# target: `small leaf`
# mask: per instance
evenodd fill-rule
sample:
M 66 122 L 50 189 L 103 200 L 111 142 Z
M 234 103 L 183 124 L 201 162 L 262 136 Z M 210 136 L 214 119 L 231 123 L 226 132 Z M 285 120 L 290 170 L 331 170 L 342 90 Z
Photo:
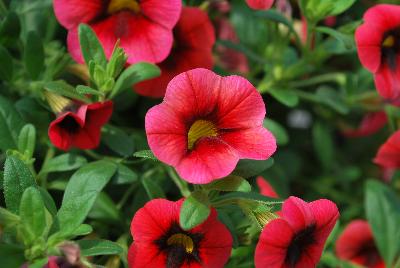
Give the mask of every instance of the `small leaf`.
M 322 87 L 319 87 L 316 93 L 316 95 L 321 103 L 323 103 L 330 107 L 336 111 L 341 114 L 346 114 L 350 111 L 348 107 L 344 102 L 339 93 L 335 90 L 329 87 L 324 86 L 320 86 Z
M 344 34 L 334 29 L 327 27 L 316 27 L 316 31 L 327 34 L 331 36 L 336 39 L 344 45 L 346 49 L 350 50 L 354 50 L 355 48 L 355 42 L 353 36 L 349 34 Z
M 282 13 L 276 11 L 271 9 L 271 10 L 260 11 L 254 12 L 255 16 L 263 18 L 279 23 L 283 24 L 289 28 L 291 30 L 289 31 L 295 32 L 293 25 Z
M 92 226 L 91 226 L 87 224 L 82 224 L 74 231 L 73 236 L 80 236 L 87 235 L 93 232 L 93 230 Z
M 16 110 L 12 104 L 4 97 L 0 96 L 0 150 L 5 151 L 9 149 L 17 149 L 19 132 L 24 125 L 24 123 L 20 115 Z
M 153 64 L 145 62 L 139 62 L 129 67 L 123 71 L 116 82 L 112 93 L 111 94 L 110 98 L 113 98 L 126 89 L 131 88 L 135 84 L 140 82 L 146 80 L 159 76 L 161 73 L 159 67 Z
M 0 26 L 0 40 L 3 41 L 7 38 L 16 39 L 18 40 L 21 29 L 20 21 L 18 15 L 13 11 L 9 11 L 6 16 L 2 21 L 2 22 Z
M 90 26 L 84 24 L 80 24 L 78 29 L 79 39 L 80 44 L 83 57 L 87 66 L 89 66 L 89 62 L 92 60 L 97 64 L 104 68 L 106 67 L 107 61 L 103 48 L 97 37 L 95 33 Z
M 19 134 L 18 143 L 18 150 L 22 153 L 28 158 L 32 158 L 34 152 L 36 140 L 36 131 L 35 127 L 31 124 L 26 124 L 21 130 Z
M 4 195 L 7 207 L 11 212 L 18 214 L 20 203 L 21 198 L 25 190 L 26 189 L 32 186 L 36 186 L 36 183 L 29 169 L 23 162 L 23 161 L 13 156 L 8 156 L 5 163 L 4 172 Z
M 206 193 L 202 191 L 196 191 L 191 193 L 191 195 L 185 199 L 182 205 L 180 212 L 180 219 L 179 217 L 180 226 L 185 230 L 189 230 L 199 225 L 205 221 L 208 217 L 211 211 L 208 197 Z
M 46 83 L 44 86 L 45 89 L 59 95 L 69 98 L 79 100 L 85 103 L 89 103 L 90 101 L 89 99 L 76 91 L 75 88 L 70 85 L 64 81 L 62 80 L 57 80 L 59 81 L 54 81 Z
M 44 67 L 44 50 L 42 40 L 38 33 L 33 31 L 30 31 L 27 36 L 26 42 L 24 48 L 24 60 L 26 68 L 32 79 L 37 79 Z
M 113 180 L 116 184 L 129 184 L 137 182 L 138 178 L 138 175 L 133 170 L 126 166 L 121 164 L 118 164 L 118 168 Z
M 12 80 L 13 74 L 13 59 L 11 55 L 8 51 L 7 49 L 0 45 L 0 76 L 1 80 L 10 81 Z
M 150 159 L 155 161 L 159 161 L 154 155 L 152 151 L 150 150 L 142 150 L 144 151 L 139 151 L 134 153 L 133 155 L 134 157 Z
M 87 161 L 84 157 L 77 155 L 69 153 L 65 154 L 63 154 L 50 159 L 51 160 L 47 161 L 40 172 L 41 174 L 43 173 L 60 172 L 74 170 L 82 166 L 87 163 Z
M 213 200 L 212 204 L 219 204 L 222 200 L 224 204 L 231 203 L 229 204 L 234 204 L 238 205 L 239 203 L 243 204 L 245 203 L 249 204 L 253 204 L 257 207 L 260 204 L 265 205 L 269 207 L 269 211 L 272 212 L 280 211 L 281 209 L 282 202 L 281 202 L 277 199 L 272 198 L 253 192 L 232 192 L 220 196 L 217 198 Z
M 332 137 L 329 129 L 324 125 L 318 122 L 314 124 L 312 132 L 313 136 L 313 142 L 315 154 L 316 154 L 319 160 L 324 167 L 324 168 L 329 169 L 334 163 L 334 146 L 332 141 Z
M 115 255 L 120 254 L 124 251 L 123 250 L 118 244 L 111 241 L 105 240 L 80 240 L 75 242 L 79 243 L 78 244 L 81 250 L 81 255 L 87 257 L 87 256 L 108 255 Z
M 334 1 L 333 9 L 330 12 L 328 16 L 335 16 L 340 14 L 349 9 L 356 1 L 357 0 L 332 0 L 330 1 Z
M 20 217 L 4 208 L 0 207 L 0 225 L 5 227 L 18 224 L 20 221 Z
M 21 267 L 24 263 L 25 262 L 24 249 L 21 245 L 17 245 L 11 244 L 0 243 L 0 258 L 2 267 Z
M 118 222 L 120 219 L 120 214 L 119 210 L 114 202 L 106 193 L 102 192 L 101 192 L 97 198 L 88 216 L 89 217 L 93 219 L 100 220 L 106 222 Z
M 297 106 L 298 102 L 299 104 L 299 99 L 298 95 L 297 95 L 289 89 L 279 89 L 269 88 L 268 91 L 271 95 L 272 96 L 281 103 L 291 108 Z
M 266 160 L 254 160 L 244 159 L 240 160 L 232 174 L 240 177 L 247 178 L 258 175 L 262 172 L 269 168 L 273 165 L 274 161 L 273 158 L 270 158 Z
M 165 194 L 161 187 L 160 187 L 154 179 L 150 177 L 144 176 L 141 180 L 146 192 L 150 199 L 161 198 L 165 198 Z
M 38 187 L 38 191 L 39 190 L 46 208 L 54 218 L 57 213 L 57 208 L 53 199 L 46 189 L 42 188 L 43 187 Z
M 248 181 L 241 177 L 233 175 L 230 175 L 230 176 L 220 179 L 214 181 L 214 182 L 204 185 L 204 188 L 208 190 L 229 191 L 251 192 L 251 186 Z
M 87 94 L 99 96 L 103 96 L 105 95 L 101 92 L 97 90 L 87 86 L 82 85 L 78 85 L 76 88 L 76 91 L 80 94 L 84 95 Z
M 103 129 L 102 137 L 102 141 L 111 149 L 115 152 L 122 156 L 127 156 L 132 155 L 132 154 L 134 150 L 134 145 L 133 138 L 128 135 L 121 129 L 117 127 L 109 125 L 106 125 Z

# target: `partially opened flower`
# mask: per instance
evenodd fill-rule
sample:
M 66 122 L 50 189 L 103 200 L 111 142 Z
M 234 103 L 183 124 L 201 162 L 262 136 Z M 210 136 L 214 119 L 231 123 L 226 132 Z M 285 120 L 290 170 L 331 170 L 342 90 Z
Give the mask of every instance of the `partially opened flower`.
M 384 98 L 396 104 L 400 102 L 400 6 L 396 5 L 381 4 L 370 8 L 364 15 L 364 24 L 358 27 L 355 35 L 359 58 L 364 67 L 374 74 L 376 87 L 380 95 Z
M 246 0 L 247 5 L 251 8 L 253 9 L 260 10 L 265 10 L 271 8 L 274 2 L 274 0 Z
M 68 42 L 68 49 L 74 59 L 79 62 L 83 62 L 78 39 L 77 28 L 80 23 L 85 23 L 91 26 L 96 33 L 105 50 L 106 56 L 110 56 L 117 40 L 120 39 L 120 45 L 128 55 L 128 62 L 132 64 L 141 61 L 146 61 L 155 63 L 160 62 L 167 57 L 171 49 L 173 43 L 172 30 L 178 20 L 181 10 L 182 0 L 148 0 L 144 1 L 128 0 L 54 0 L 54 11 L 58 20 L 68 31 L 67 44 Z
M 363 220 L 354 220 L 348 224 L 336 242 L 336 253 L 339 258 L 361 265 L 368 268 L 385 268 L 385 265 L 379 253 L 375 243 L 371 229 L 367 221 Z
M 208 17 L 207 13 L 198 8 L 190 7 L 184 7 L 182 11 L 180 19 L 174 30 L 174 46 L 169 56 L 159 66 L 162 72 L 161 76 L 135 85 L 135 91 L 142 95 L 153 97 L 163 97 L 168 83 L 175 76 L 185 71 L 196 68 L 205 68 L 210 69 L 213 67 L 212 48 L 215 42 L 215 36 L 214 29 Z
M 332 230 L 339 216 L 338 209 L 334 203 L 326 199 L 322 199 L 308 203 L 296 197 L 290 197 L 284 202 L 281 214 L 282 218 L 275 219 L 269 222 L 263 229 L 258 242 L 255 253 L 255 266 L 258 268 L 266 267 L 271 268 L 308 268 L 315 267 L 319 261 L 327 238 Z
M 71 102 L 60 109 L 59 110 L 55 109 L 58 114 L 56 119 L 52 121 L 49 127 L 48 133 L 50 140 L 54 146 L 62 150 L 68 150 L 72 147 L 76 147 L 82 149 L 95 149 L 100 143 L 101 130 L 102 126 L 108 122 L 112 114 L 113 108 L 113 104 L 110 100 L 105 102 L 100 102 L 89 104 L 83 104 Z
M 385 168 L 400 168 L 400 129 L 393 134 L 389 137 L 389 138 L 379 149 L 377 154 L 374 159 L 374 163 L 375 163 Z
M 263 128 L 263 120 L 265 116 L 265 105 L 260 94 L 246 79 L 238 76 L 221 77 L 206 69 L 195 69 L 176 76 L 168 85 L 163 102 L 148 111 L 145 118 L 145 125 L 149 146 L 157 158 L 166 163 L 175 167 L 180 176 L 191 183 L 203 184 L 228 175 L 233 171 L 239 159 L 245 158 L 262 160 L 270 157 L 276 151 L 276 141 L 274 137 L 267 129 Z
M 129 250 L 128 255 L 128 262 L 130 267 L 135 268 L 161 267 L 174 268 L 198 268 L 203 267 L 222 268 L 229 258 L 233 241 L 230 233 L 226 227 L 217 219 L 217 212 L 213 208 L 206 221 L 194 228 L 186 231 L 181 228 L 179 224 L 179 215 L 183 200 L 174 202 L 163 199 L 154 199 L 149 202 L 142 208 L 138 210 L 132 220 L 131 227 L 131 231 L 134 241 Z
M 273 198 L 277 198 L 279 197 L 278 195 L 268 181 L 263 178 L 262 176 L 258 176 L 256 179 L 257 186 L 258 186 L 262 195 Z
M 371 135 L 377 132 L 386 125 L 388 119 L 386 114 L 383 110 L 378 112 L 373 112 L 366 114 L 362 120 L 362 121 L 358 127 L 354 129 L 345 129 L 343 132 L 344 135 L 348 137 L 362 137 Z

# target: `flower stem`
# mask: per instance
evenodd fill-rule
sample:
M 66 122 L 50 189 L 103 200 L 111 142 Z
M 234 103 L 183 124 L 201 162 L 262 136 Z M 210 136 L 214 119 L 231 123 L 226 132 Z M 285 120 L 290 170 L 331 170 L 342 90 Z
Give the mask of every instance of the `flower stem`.
M 186 197 L 190 195 L 191 193 L 191 191 L 189 189 L 188 184 L 179 177 L 179 176 L 172 167 L 168 166 L 166 168 L 167 172 L 180 191 L 182 195 L 182 196 Z

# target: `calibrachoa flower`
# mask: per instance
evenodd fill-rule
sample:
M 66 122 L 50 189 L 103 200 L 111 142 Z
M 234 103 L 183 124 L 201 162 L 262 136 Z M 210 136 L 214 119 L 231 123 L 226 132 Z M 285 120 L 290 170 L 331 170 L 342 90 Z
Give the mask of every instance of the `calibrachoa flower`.
M 265 115 L 265 105 L 260 94 L 246 79 L 238 76 L 221 77 L 206 69 L 195 69 L 176 76 L 168 85 L 163 102 L 149 110 L 145 118 L 145 125 L 149 146 L 157 158 L 166 163 L 175 167 L 180 176 L 192 183 L 203 184 L 228 175 L 233 171 L 239 159 L 246 158 L 261 160 L 269 158 L 276 151 L 276 141 L 273 135 L 262 126 Z
M 150 201 L 142 208 L 138 210 L 132 220 L 131 227 L 131 231 L 134 241 L 129 250 L 128 255 L 128 262 L 130 267 L 135 268 L 159 267 L 176 268 L 198 268 L 203 267 L 216 268 L 223 267 L 230 255 L 233 241 L 230 233 L 226 227 L 217 219 L 217 212 L 213 208 L 206 221 L 191 230 L 185 231 L 179 226 L 179 213 L 183 200 L 174 202 L 163 199 L 155 199 Z
M 385 168 L 400 168 L 400 130 L 392 134 L 386 142 L 380 147 L 376 156 L 373 162 Z
M 68 31 L 67 44 L 68 42 L 68 49 L 74 59 L 79 62 L 83 62 L 78 39 L 77 28 L 80 23 L 85 23 L 90 25 L 96 33 L 105 50 L 106 56 L 110 56 L 117 40 L 120 39 L 120 45 L 128 55 L 128 62 L 132 64 L 141 61 L 146 61 L 155 63 L 160 62 L 167 57 L 171 49 L 173 43 L 172 30 L 178 20 L 181 10 L 182 0 L 148 0 L 144 1 L 126 0 L 54 0 L 54 8 L 55 14 L 58 20 Z
M 262 195 L 273 198 L 277 198 L 279 197 L 278 195 L 268 181 L 263 178 L 262 176 L 258 176 L 256 179 L 257 186 L 258 186 Z
M 315 267 L 319 261 L 327 238 L 332 230 L 339 216 L 338 209 L 334 203 L 326 199 L 322 199 L 308 203 L 296 197 L 290 197 L 284 202 L 281 214 L 282 218 L 275 219 L 269 222 L 263 229 L 258 242 L 255 253 L 255 266 L 258 268 L 266 267 L 271 268 L 308 268 Z
M 345 129 L 343 132 L 344 135 L 348 137 L 362 137 L 371 135 L 377 132 L 386 125 L 388 119 L 386 113 L 382 111 L 378 111 L 380 112 L 372 112 L 365 115 L 357 129 Z
M 49 137 L 54 146 L 62 150 L 68 150 L 72 147 L 76 147 L 82 149 L 91 149 L 95 148 L 99 145 L 102 126 L 108 122 L 112 114 L 113 108 L 113 104 L 110 100 L 105 102 L 100 102 L 89 104 L 73 104 L 66 107 L 58 114 L 56 119 L 51 122 L 48 132 Z
M 395 5 L 381 4 L 370 8 L 364 15 L 364 24 L 358 27 L 355 35 L 359 58 L 364 67 L 375 75 L 375 85 L 380 95 L 384 98 L 397 104 L 400 102 L 400 12 L 400 6 Z
M 350 261 L 368 268 L 385 268 L 384 262 L 379 253 L 375 244 L 372 232 L 370 227 L 367 221 L 363 220 L 354 220 L 348 224 L 336 242 L 336 253 L 339 258 Z
M 166 60 L 159 64 L 162 72 L 161 76 L 148 81 L 140 83 L 135 86 L 136 92 L 142 95 L 153 97 L 164 97 L 166 86 L 171 79 L 177 75 L 185 71 L 196 68 L 205 68 L 210 69 L 213 67 L 212 48 L 215 42 L 215 36 L 214 29 L 208 17 L 207 13 L 198 8 L 188 7 L 184 7 L 182 11 L 180 19 L 174 30 L 174 46 L 170 54 Z
M 254 9 L 259 10 L 263 10 L 271 8 L 274 2 L 274 0 L 246 0 L 247 5 L 251 8 Z

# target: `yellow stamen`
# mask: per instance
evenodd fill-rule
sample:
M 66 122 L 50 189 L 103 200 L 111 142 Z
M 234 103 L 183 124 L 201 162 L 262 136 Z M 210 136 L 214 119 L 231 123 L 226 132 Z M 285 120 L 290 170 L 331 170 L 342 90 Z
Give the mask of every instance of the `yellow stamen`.
M 200 139 L 204 137 L 214 137 L 218 135 L 218 131 L 215 125 L 211 121 L 203 120 L 196 120 L 192 125 L 189 130 L 188 135 L 188 149 L 191 150 L 194 146 L 196 142 Z
M 386 37 L 382 44 L 383 48 L 384 47 L 390 48 L 393 47 L 395 43 L 395 39 L 394 36 L 390 35 L 387 37 Z
M 180 245 L 184 247 L 186 252 L 188 253 L 192 253 L 194 249 L 194 244 L 192 239 L 187 235 L 179 233 L 173 235 L 168 238 L 167 243 L 169 245 Z
M 63 112 L 67 107 L 72 105 L 73 103 L 71 100 L 59 95 L 53 93 L 48 91 L 45 91 L 44 94 L 52 110 L 57 114 Z
M 138 13 L 140 10 L 140 6 L 137 1 L 133 0 L 111 0 L 108 6 L 107 12 L 110 14 L 112 14 L 125 9 L 126 10 L 130 10 L 136 13 Z

